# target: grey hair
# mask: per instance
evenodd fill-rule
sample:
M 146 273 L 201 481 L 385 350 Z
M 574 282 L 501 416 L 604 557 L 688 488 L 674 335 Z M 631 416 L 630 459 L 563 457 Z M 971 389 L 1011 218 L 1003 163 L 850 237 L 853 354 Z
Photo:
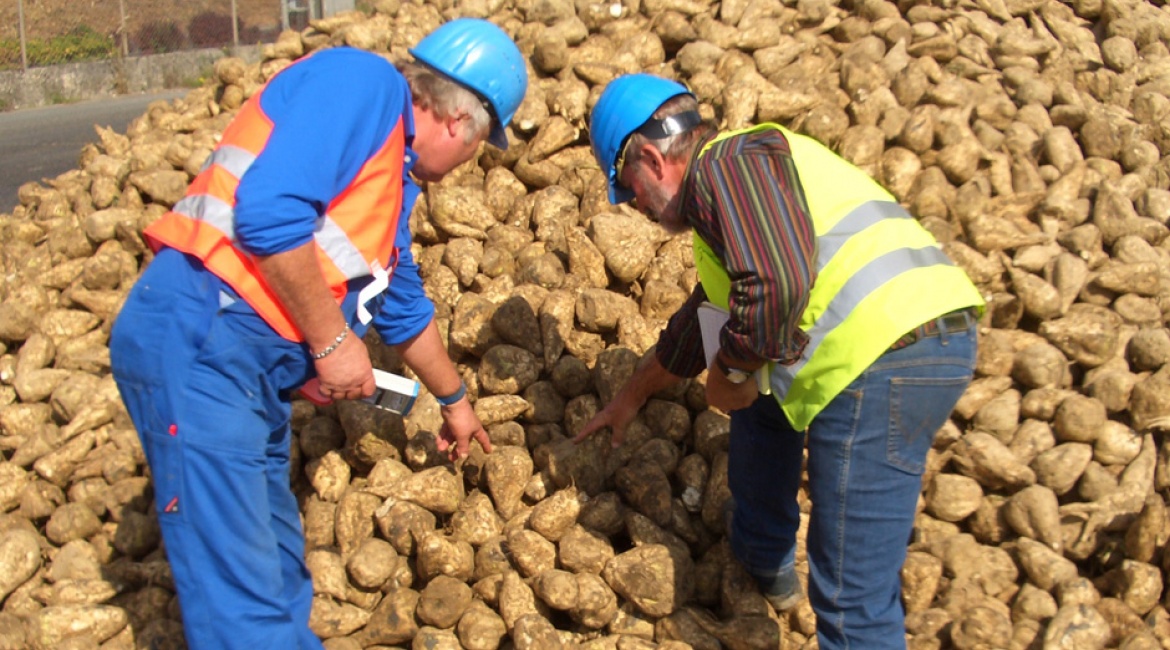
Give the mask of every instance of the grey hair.
M 662 153 L 667 160 L 674 162 L 689 159 L 695 145 L 715 129 L 715 124 L 705 119 L 701 124 L 685 132 L 660 139 L 654 140 L 636 132 L 632 133 L 626 144 L 626 151 L 637 151 L 643 144 L 649 144 Z M 699 110 L 698 101 L 692 95 L 684 94 L 673 97 L 661 105 L 651 117 L 658 119 L 686 112 Z
M 440 119 L 445 119 L 460 113 L 468 115 L 471 123 L 470 128 L 465 131 L 467 143 L 479 136 L 487 137 L 492 124 L 492 114 L 478 95 L 432 68 L 418 63 L 403 63 L 398 68 L 406 79 L 410 88 L 414 104 L 423 109 L 431 111 Z

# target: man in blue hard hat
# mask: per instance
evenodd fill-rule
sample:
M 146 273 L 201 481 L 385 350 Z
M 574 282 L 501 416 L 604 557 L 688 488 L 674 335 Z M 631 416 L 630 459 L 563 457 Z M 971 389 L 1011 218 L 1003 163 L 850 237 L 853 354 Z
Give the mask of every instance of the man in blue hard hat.
M 509 35 L 484 20 L 459 19 L 440 26 L 411 49 L 415 61 L 396 68 L 380 55 L 344 47 L 316 52 L 281 71 L 243 105 L 183 199 L 143 233 L 156 254 L 126 300 L 111 333 L 110 349 L 113 374 L 142 440 L 151 470 L 158 517 L 179 599 L 188 646 L 194 650 L 321 649 L 322 643 L 307 627 L 313 597 L 297 503 L 289 485 L 291 397 L 303 386 L 314 401 L 351 400 L 371 395 L 376 385 L 363 335 L 371 326 L 393 347 L 440 403 L 443 421 L 437 446 L 454 460 L 467 454 L 473 439 L 490 453 L 491 444 L 444 347 L 410 250 L 409 214 L 421 190 L 414 178 L 434 182 L 473 157 L 483 141 L 506 148 L 506 128 L 527 90 L 526 62 Z
M 590 137 L 614 204 L 634 200 L 638 208 L 672 232 L 691 230 L 700 285 L 667 324 L 653 354 L 648 354 L 619 393 L 577 434 L 579 440 L 608 425 L 615 445 L 646 400 L 657 391 L 706 370 L 706 402 L 731 414 L 728 481 L 732 496 L 724 510 L 731 550 L 778 612 L 793 607 L 803 596 L 794 567 L 803 453 L 807 442 L 808 491 L 812 503 L 807 540 L 809 593 L 821 650 L 906 647 L 899 575 L 913 523 L 927 451 L 972 377 L 975 354 L 975 323 L 984 303 L 967 275 L 947 258 L 931 235 L 869 176 L 816 141 L 772 123 L 720 134 L 700 117 L 697 99 L 676 81 L 638 73 L 617 78 L 604 89 L 591 114 Z M 708 364 L 699 330 L 699 313 L 726 314 Z

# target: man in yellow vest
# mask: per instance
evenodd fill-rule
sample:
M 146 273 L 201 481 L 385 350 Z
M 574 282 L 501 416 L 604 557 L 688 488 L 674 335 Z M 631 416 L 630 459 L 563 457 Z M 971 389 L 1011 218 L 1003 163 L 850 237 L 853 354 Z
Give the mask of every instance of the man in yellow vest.
M 110 335 L 112 373 L 140 436 L 150 467 L 157 512 L 190 650 L 318 650 L 324 646 L 309 627 L 314 588 L 307 568 L 298 502 L 290 489 L 291 399 L 303 385 L 315 401 L 358 399 L 373 394 L 375 378 L 363 336 L 370 328 L 397 351 L 439 402 L 443 421 L 437 445 L 452 458 L 466 455 L 473 439 L 491 452 L 490 442 L 443 343 L 411 252 L 409 216 L 423 181 L 436 181 L 473 157 L 484 140 L 506 148 L 506 129 L 527 90 L 525 57 L 504 30 L 483 19 L 456 19 L 437 28 L 410 50 L 415 60 L 397 67 L 378 54 L 341 46 L 316 52 L 281 70 L 239 110 L 185 196 L 143 233 L 157 253 L 127 297 Z M 369 630 L 362 646 L 393 642 Z
M 906 647 L 899 575 L 912 529 L 926 456 L 935 435 L 972 378 L 976 346 L 975 323 L 984 303 L 964 272 L 950 261 L 929 233 L 870 177 L 814 140 L 772 124 L 721 134 L 699 117 L 697 99 L 677 82 L 642 74 L 623 76 L 608 84 L 591 113 L 592 150 L 608 180 L 611 203 L 635 200 L 637 208 L 672 232 L 693 231 L 695 260 L 701 283 L 664 329 L 653 354 L 647 355 L 625 386 L 577 435 L 579 440 L 608 425 L 615 445 L 646 400 L 657 391 L 707 369 L 706 402 L 731 414 L 728 480 L 733 499 L 726 509 L 731 549 L 777 611 L 789 610 L 803 595 L 794 567 L 803 448 L 808 445 L 808 488 L 812 506 L 808 532 L 809 590 L 821 649 Z M 700 310 L 716 308 L 729 313 L 718 334 L 718 350 L 708 366 L 698 325 Z

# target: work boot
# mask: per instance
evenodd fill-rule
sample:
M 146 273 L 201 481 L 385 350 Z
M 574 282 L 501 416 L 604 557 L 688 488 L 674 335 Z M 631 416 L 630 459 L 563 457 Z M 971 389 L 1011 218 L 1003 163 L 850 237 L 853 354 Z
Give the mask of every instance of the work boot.
M 803 589 L 794 569 L 790 568 L 773 577 L 763 577 L 749 573 L 755 581 L 761 593 L 777 613 L 783 613 L 795 607 L 804 596 Z M 726 536 L 730 544 L 734 519 L 735 503 L 733 497 L 728 497 L 721 506 Z
M 793 608 L 800 602 L 804 595 L 802 586 L 794 570 L 789 569 L 769 581 L 754 576 L 765 598 L 777 613 L 783 613 Z

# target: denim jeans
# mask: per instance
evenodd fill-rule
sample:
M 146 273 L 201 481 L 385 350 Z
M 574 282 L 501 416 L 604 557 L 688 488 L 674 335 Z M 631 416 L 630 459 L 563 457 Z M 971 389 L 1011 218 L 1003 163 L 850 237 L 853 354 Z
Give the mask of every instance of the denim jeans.
M 901 602 L 900 571 L 906 555 L 928 449 L 973 376 L 977 334 L 973 325 L 966 331 L 943 333 L 884 354 L 825 408 L 805 432 L 794 431 L 774 398 L 762 396 L 749 408 L 732 413 L 729 458 L 729 484 L 736 506 L 730 545 L 737 558 L 762 586 L 781 583 L 793 572 L 799 514 L 797 495 L 802 473 L 802 453 L 807 433 L 809 494 L 812 505 L 808 530 L 809 598 L 816 615 L 820 650 L 905 648 L 904 611 Z

